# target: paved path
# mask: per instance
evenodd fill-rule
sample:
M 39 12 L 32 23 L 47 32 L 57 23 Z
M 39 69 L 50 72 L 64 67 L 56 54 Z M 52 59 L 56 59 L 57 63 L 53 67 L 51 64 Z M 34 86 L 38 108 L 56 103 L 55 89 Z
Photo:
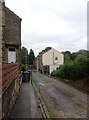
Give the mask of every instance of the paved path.
M 18 97 L 12 113 L 11 118 L 40 118 L 40 116 L 37 106 L 36 102 L 37 104 L 36 99 L 34 93 L 34 91 L 32 86 L 29 82 L 26 82 L 22 83 L 22 84 Z
M 42 92 L 49 106 L 50 107 L 57 118 L 86 118 L 87 116 L 87 95 L 74 88 L 63 83 L 62 82 L 52 78 L 46 76 L 41 74 L 39 74 L 39 85 Z M 35 73 L 33 73 L 33 78 L 36 82 L 37 78 L 37 74 Z

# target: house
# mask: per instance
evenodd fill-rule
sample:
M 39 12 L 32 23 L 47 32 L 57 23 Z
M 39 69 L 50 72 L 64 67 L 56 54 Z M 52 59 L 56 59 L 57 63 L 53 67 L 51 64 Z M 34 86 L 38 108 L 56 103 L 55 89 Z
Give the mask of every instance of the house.
M 39 53 L 38 58 L 39 71 L 42 73 L 43 71 L 43 63 L 42 58 L 43 54 L 47 52 L 52 49 L 51 47 L 47 47 L 47 48 L 44 49 L 46 50 L 41 50 L 43 51 Z
M 21 18 L 18 16 L 8 8 L 5 6 L 5 2 L 3 2 L 2 5 L 2 60 L 8 62 L 6 63 L 11 63 L 11 62 L 15 63 L 16 62 L 20 62 L 21 60 L 21 56 L 20 58 L 21 54 Z
M 44 73 L 51 74 L 51 72 L 52 72 L 60 67 L 60 65 L 63 65 L 64 61 L 64 57 L 62 53 L 53 48 L 49 47 L 46 48 L 46 49 L 39 53 L 38 58 L 39 71 L 42 73 L 43 72 Z
M 5 4 L 4 0 L 3 0 L 1 1 L 0 2 L 0 119 L 9 118 L 11 113 L 20 89 L 22 82 L 21 65 L 20 66 L 21 56 L 21 18 L 19 17 L 13 12 L 8 8 L 5 5 Z

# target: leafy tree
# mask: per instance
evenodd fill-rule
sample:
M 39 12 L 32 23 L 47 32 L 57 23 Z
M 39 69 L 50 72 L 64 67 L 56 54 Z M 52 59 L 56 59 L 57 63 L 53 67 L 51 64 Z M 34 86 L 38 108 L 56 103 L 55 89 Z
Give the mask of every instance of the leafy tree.
M 72 56 L 71 59 L 74 60 L 75 60 L 77 56 L 82 55 L 87 56 L 87 51 L 85 50 L 80 50 L 77 52 L 73 52 L 71 56 Z
M 64 54 L 64 60 L 65 62 L 71 60 L 71 52 L 70 51 L 61 52 Z
M 21 64 L 21 67 L 23 72 L 26 71 L 27 71 L 27 64 Z
M 87 56 L 89 59 L 89 51 L 87 51 Z
M 28 63 L 27 58 L 28 60 L 28 50 L 24 47 L 22 47 L 21 52 L 21 63 L 23 64 L 27 64 Z
M 87 77 L 89 76 L 89 51 L 84 50 L 80 50 L 80 51 L 70 54 L 68 51 L 64 52 L 65 57 L 65 61 L 64 65 L 61 65 L 58 70 L 53 71 L 51 74 L 51 75 L 56 76 L 62 77 L 63 78 L 70 79 L 72 77 L 73 78 L 74 77 L 78 79 L 78 78 L 82 78 Z
M 33 65 L 33 62 L 35 58 L 34 52 L 31 48 L 28 56 L 29 65 Z
M 75 59 L 76 67 L 76 75 L 80 77 L 87 77 L 88 75 L 88 68 L 87 68 L 89 64 L 89 58 L 86 57 L 88 56 L 81 55 L 77 56 L 77 58 Z
M 76 59 L 74 58 L 76 58 L 78 54 L 75 52 L 74 51 L 71 55 L 71 59 L 74 60 Z
M 87 51 L 85 50 L 79 50 L 78 55 L 82 55 L 87 56 Z

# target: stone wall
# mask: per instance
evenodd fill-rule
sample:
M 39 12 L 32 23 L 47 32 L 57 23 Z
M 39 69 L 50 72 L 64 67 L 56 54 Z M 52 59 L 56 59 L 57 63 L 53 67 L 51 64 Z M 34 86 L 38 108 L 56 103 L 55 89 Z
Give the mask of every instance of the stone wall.
M 20 62 L 21 60 L 20 55 L 21 57 L 20 53 L 21 55 L 21 18 L 20 18 L 13 12 L 3 4 L 3 27 L 2 25 L 3 29 L 3 42 L 2 47 L 3 45 L 2 49 L 3 53 L 3 61 L 7 61 L 8 63 L 8 48 L 11 47 L 15 47 L 16 49 L 16 62 Z
M 0 64 L 2 61 L 2 2 L 0 2 Z
M 2 75 L 2 118 L 10 118 L 10 115 L 14 105 L 19 92 L 22 81 L 21 68 L 22 67 L 18 65 L 20 64 L 12 63 L 8 63 L 10 64 L 4 63 L 3 62 L 2 68 L 2 72 L 3 70 Z M 8 69 L 9 67 L 9 71 Z
M 19 80 L 18 76 L 15 76 L 15 77 L 10 84 L 7 89 L 3 92 L 2 97 L 2 117 L 5 118 L 9 118 L 14 105 L 19 91 L 21 83 L 21 77 Z
M 1 65 L 2 61 L 2 2 L 0 0 L 0 69 L 2 69 L 2 63 Z M 2 116 L 2 96 L 1 98 L 2 88 L 0 91 L 0 120 L 1 120 Z M 2 85 L 2 77 L 0 80 L 0 89 Z M 2 70 L 0 73 L 0 76 L 2 76 Z
M 39 55 L 38 59 L 38 63 L 40 72 L 43 72 L 43 66 L 42 59 L 42 55 Z

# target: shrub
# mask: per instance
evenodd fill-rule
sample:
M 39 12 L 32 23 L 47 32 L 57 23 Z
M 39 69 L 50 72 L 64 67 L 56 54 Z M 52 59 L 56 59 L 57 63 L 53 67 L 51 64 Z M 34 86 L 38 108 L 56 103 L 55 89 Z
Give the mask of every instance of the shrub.
M 58 76 L 58 70 L 54 70 L 51 74 L 53 76 Z
M 75 72 L 75 63 L 72 61 L 68 61 L 70 62 L 67 62 L 62 66 L 61 67 L 59 70 L 59 76 L 61 76 L 63 78 L 68 78 L 69 80 L 70 76 L 70 73 Z
M 75 59 L 76 69 L 76 75 L 79 77 L 87 77 L 88 75 L 88 70 L 89 62 L 89 58 L 87 58 L 87 56 L 80 55 L 76 57 L 78 58 Z
M 26 71 L 27 71 L 27 64 L 21 64 L 21 67 L 23 72 Z
M 59 76 L 66 79 L 70 79 L 71 75 L 73 79 L 74 74 L 75 76 L 75 78 L 79 78 L 88 77 L 89 75 L 89 68 L 88 70 L 89 66 L 89 58 L 87 56 L 83 55 L 78 55 L 74 61 L 70 60 L 71 61 L 65 61 L 65 64 L 60 66 L 60 68 L 59 69 L 52 72 L 51 75 L 54 76 Z
M 71 72 L 75 72 L 75 63 L 72 61 L 68 62 L 67 62 L 63 65 L 61 65 L 59 69 L 52 72 L 51 75 L 54 76 L 58 76 L 64 78 L 68 78 L 69 79 L 70 78 L 70 74 Z

